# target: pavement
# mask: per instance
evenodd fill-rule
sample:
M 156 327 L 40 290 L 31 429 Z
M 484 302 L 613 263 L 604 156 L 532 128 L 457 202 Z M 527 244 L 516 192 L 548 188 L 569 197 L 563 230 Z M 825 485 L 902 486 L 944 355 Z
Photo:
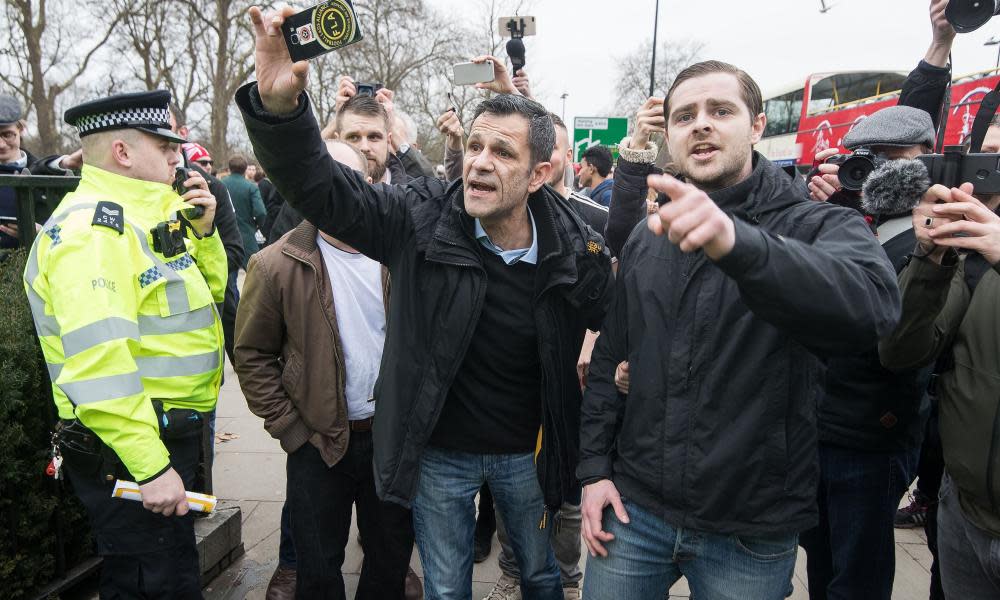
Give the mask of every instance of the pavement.
M 239 504 L 242 510 L 243 540 L 247 552 L 205 588 L 205 600 L 263 600 L 268 581 L 277 564 L 280 512 L 285 496 L 285 455 L 278 443 L 265 432 L 262 420 L 250 413 L 231 367 L 227 362 L 225 376 L 217 411 L 214 481 L 215 492 L 221 499 Z M 922 600 L 928 597 L 930 557 L 922 530 L 896 530 L 896 573 L 893 600 Z M 499 575 L 496 559 L 499 547 L 494 537 L 493 553 L 486 562 L 476 565 L 473 574 L 473 599 L 478 600 L 488 594 Z M 356 540 L 356 528 L 352 526 L 343 570 L 349 599 L 354 595 L 362 561 L 362 551 Z M 808 600 L 804 552 L 800 549 L 795 571 L 793 600 Z M 690 593 L 683 578 L 671 589 L 671 598 L 688 598 Z M 411 564 L 418 575 L 423 576 L 415 550 Z M 580 563 L 582 569 L 587 558 L 583 556 Z M 220 441 L 220 437 L 232 437 L 227 441 Z

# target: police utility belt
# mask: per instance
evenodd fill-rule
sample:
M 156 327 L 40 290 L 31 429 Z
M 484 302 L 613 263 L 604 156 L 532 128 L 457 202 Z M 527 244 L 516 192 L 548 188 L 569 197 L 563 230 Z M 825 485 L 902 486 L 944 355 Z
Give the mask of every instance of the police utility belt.
M 73 466 L 74 471 L 84 475 L 99 474 L 103 480 L 112 482 L 128 474 L 115 451 L 108 446 L 91 430 L 76 419 L 59 419 L 52 436 L 53 446 L 56 451 Z M 210 415 L 191 409 L 174 408 L 165 411 L 161 400 L 153 399 L 152 403 L 157 416 L 160 438 L 163 442 L 190 438 L 193 443 L 201 444 L 203 433 Z

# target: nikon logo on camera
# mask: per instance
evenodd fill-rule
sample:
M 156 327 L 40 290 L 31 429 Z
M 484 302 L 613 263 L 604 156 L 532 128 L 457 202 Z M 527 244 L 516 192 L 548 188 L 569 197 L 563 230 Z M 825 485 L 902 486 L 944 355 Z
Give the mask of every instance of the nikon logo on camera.
M 315 8 L 312 19 L 313 31 L 317 40 L 323 46 L 328 49 L 335 49 L 346 45 L 354 41 L 357 35 L 356 17 L 352 6 L 348 0 L 332 0 L 318 4 Z

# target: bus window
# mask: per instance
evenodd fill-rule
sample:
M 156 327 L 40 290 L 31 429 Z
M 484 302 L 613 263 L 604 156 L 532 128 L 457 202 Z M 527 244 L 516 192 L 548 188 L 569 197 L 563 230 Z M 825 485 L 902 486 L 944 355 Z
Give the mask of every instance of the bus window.
M 766 100 L 764 106 L 767 122 L 763 137 L 768 137 L 785 134 L 797 131 L 800 117 L 804 93 L 804 89 L 799 89 L 792 92 Z
M 905 74 L 893 72 L 865 72 L 861 73 L 846 73 L 836 74 L 822 79 L 814 83 L 811 88 L 811 93 L 808 110 L 810 114 L 820 112 L 835 106 L 873 97 L 900 89 L 905 79 Z

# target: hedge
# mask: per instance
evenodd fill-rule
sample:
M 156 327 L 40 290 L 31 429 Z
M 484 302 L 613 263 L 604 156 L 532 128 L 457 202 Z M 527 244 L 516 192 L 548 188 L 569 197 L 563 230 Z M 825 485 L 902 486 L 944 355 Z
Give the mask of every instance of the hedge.
M 57 561 L 60 546 L 57 540 L 57 526 L 61 524 L 65 568 L 70 568 L 94 553 L 86 514 L 67 485 L 57 483 L 43 473 L 49 459 L 51 428 L 56 418 L 47 371 L 34 328 L 22 280 L 27 250 L 0 251 L 0 576 L 4 598 L 15 599 L 28 598 L 59 576 Z

